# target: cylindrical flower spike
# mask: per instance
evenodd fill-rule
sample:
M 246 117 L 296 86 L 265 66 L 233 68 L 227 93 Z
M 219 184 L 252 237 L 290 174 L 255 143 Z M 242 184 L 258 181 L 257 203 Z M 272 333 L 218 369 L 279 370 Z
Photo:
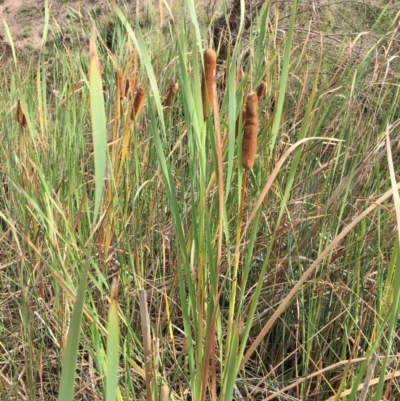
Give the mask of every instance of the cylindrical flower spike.
M 166 109 L 170 107 L 172 102 L 173 96 L 177 93 L 179 86 L 178 88 L 178 83 L 173 80 L 171 80 L 170 85 L 169 83 L 167 94 L 164 101 L 164 104 L 163 104 Z
M 201 85 L 202 97 L 203 115 L 205 120 L 207 119 L 209 110 L 210 109 L 212 110 L 214 103 L 214 82 L 216 67 L 216 55 L 213 49 L 206 49 L 204 53 L 204 72 Z
M 22 107 L 20 99 L 18 99 L 17 106 L 17 120 L 20 125 L 24 128 L 28 127 L 27 126 L 27 121 L 24 113 Z
M 144 88 L 139 88 L 134 99 L 134 100 L 131 117 L 133 118 L 137 118 L 137 117 L 140 113 L 140 112 L 143 107 L 145 102 L 145 98 L 146 94 Z
M 262 99 L 263 99 L 266 92 L 267 86 L 265 81 L 263 81 L 259 86 L 257 92 L 258 102 L 260 103 Z
M 257 143 L 258 127 L 258 98 L 256 92 L 250 92 L 246 98 L 245 113 L 244 132 L 242 142 L 242 165 L 245 170 L 250 170 L 253 166 L 255 160 Z
M 123 78 L 121 70 L 119 68 L 115 70 L 115 74 L 117 91 L 117 96 L 121 99 L 125 98 L 124 97 L 123 82 Z

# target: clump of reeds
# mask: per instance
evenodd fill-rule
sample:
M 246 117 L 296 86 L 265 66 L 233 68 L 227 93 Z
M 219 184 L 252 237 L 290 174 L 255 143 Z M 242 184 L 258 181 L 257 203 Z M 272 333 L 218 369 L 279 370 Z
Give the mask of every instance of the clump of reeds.
M 133 105 L 131 113 L 131 118 L 133 119 L 137 118 L 144 105 L 145 101 L 146 94 L 144 88 L 140 87 L 142 88 L 139 88 L 134 98 Z
M 213 49 L 206 49 L 204 53 L 204 72 L 202 78 L 201 88 L 202 94 L 202 101 L 204 121 L 208 116 L 209 108 L 213 109 L 214 99 L 214 82 L 216 67 L 216 55 Z
M 171 80 L 168 87 L 167 94 L 163 103 L 163 105 L 165 109 L 165 111 L 168 111 L 171 105 L 173 97 L 177 92 L 179 87 L 177 82 L 175 82 L 172 78 Z
M 242 142 L 242 165 L 245 170 L 250 170 L 253 166 L 255 160 L 257 143 L 258 127 L 258 97 L 256 92 L 252 92 L 247 95 L 246 99 L 244 119 L 244 132 Z
M 17 120 L 20 125 L 24 128 L 28 127 L 27 126 L 27 122 L 26 117 L 23 111 L 20 99 L 18 99 L 17 106 Z

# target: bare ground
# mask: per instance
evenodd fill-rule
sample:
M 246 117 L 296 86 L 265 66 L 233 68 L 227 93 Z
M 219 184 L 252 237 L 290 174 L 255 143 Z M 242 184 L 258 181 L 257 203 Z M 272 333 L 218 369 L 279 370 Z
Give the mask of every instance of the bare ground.
M 41 49 L 45 15 L 45 0 L 0 0 L 0 14 L 2 21 L 0 25 L 0 56 L 9 54 L 9 46 L 10 42 L 6 27 L 7 25 L 16 48 L 25 51 Z M 76 46 L 79 39 L 78 35 L 83 36 L 83 25 L 90 24 L 90 18 L 99 19 L 105 19 L 113 13 L 109 0 L 49 0 L 50 25 L 47 43 L 58 40 L 67 45 Z M 148 10 L 154 15 L 158 8 L 159 0 L 128 0 L 124 2 L 119 0 L 115 2 L 122 7 L 129 7 L 127 11 L 133 15 L 138 9 L 148 15 Z M 221 3 L 221 0 L 201 0 L 198 7 L 210 16 L 215 10 L 217 3 Z M 182 12 L 184 0 L 168 0 L 169 7 L 174 16 Z M 164 7 L 163 14 L 165 21 L 170 18 L 168 9 Z

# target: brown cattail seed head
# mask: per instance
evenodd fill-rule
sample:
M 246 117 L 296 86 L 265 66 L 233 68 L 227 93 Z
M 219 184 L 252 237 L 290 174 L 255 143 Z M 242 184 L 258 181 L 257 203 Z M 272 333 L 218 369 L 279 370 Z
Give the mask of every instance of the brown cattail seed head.
M 124 82 L 124 97 L 128 97 L 130 85 L 130 80 L 128 79 L 127 78 Z
M 263 81 L 259 86 L 257 92 L 258 102 L 260 103 L 262 99 L 263 99 L 266 92 L 267 86 L 265 81 Z
M 121 99 L 125 98 L 124 97 L 123 82 L 123 78 L 122 73 L 120 69 L 116 69 L 115 72 L 116 83 L 117 91 L 117 96 Z
M 169 108 L 171 104 L 173 96 L 177 93 L 178 89 L 179 88 L 178 83 L 171 79 L 170 84 L 169 83 L 167 94 L 164 101 L 164 106 L 165 108 Z
M 144 105 L 145 101 L 145 91 L 143 88 L 139 88 L 134 99 L 133 107 L 131 116 L 132 118 L 136 118 L 140 113 L 140 112 Z
M 17 106 L 17 120 L 20 125 L 25 128 L 27 127 L 27 121 L 24 113 L 22 107 L 20 99 L 18 99 Z
M 258 98 L 256 92 L 252 92 L 247 95 L 246 99 L 245 112 L 244 133 L 242 141 L 242 164 L 244 169 L 248 170 L 252 168 L 255 160 L 257 143 L 258 127 Z
M 203 114 L 205 121 L 208 116 L 209 107 L 212 110 L 214 103 L 214 80 L 216 68 L 216 56 L 215 52 L 211 49 L 206 49 L 204 53 L 204 74 L 203 74 L 201 87 L 202 95 Z

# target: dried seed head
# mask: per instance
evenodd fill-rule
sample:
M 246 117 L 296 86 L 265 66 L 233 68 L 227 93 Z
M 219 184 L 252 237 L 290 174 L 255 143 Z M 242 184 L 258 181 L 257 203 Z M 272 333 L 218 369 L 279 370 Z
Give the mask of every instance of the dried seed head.
M 177 82 L 175 82 L 172 78 L 169 84 L 167 94 L 164 101 L 164 104 L 163 104 L 165 108 L 169 108 L 171 104 L 173 96 L 177 93 L 179 87 Z
M 259 86 L 257 92 L 258 102 L 260 103 L 264 96 L 266 92 L 267 86 L 265 81 L 263 81 Z
M 244 169 L 248 170 L 252 168 L 255 160 L 257 143 L 258 127 L 258 100 L 257 93 L 252 92 L 247 95 L 246 100 L 245 112 L 244 133 L 242 141 L 242 164 Z
M 123 82 L 123 78 L 121 70 L 119 68 L 115 70 L 116 85 L 117 91 L 117 96 L 121 99 L 125 98 L 124 97 Z
M 206 121 L 208 114 L 209 108 L 212 110 L 214 103 L 214 80 L 216 68 L 216 56 L 215 52 L 211 49 L 206 49 L 204 53 L 204 72 L 201 85 L 202 95 L 203 114 Z
M 130 84 L 130 80 L 128 79 L 127 78 L 124 82 L 124 97 L 127 97 L 129 92 Z
M 17 120 L 20 125 L 25 128 L 27 127 L 27 121 L 24 113 L 22 107 L 20 99 L 18 99 L 17 106 Z
M 143 88 L 139 88 L 134 99 L 133 107 L 132 109 L 131 118 L 137 118 L 140 113 L 140 112 L 144 105 L 145 101 L 145 91 Z

